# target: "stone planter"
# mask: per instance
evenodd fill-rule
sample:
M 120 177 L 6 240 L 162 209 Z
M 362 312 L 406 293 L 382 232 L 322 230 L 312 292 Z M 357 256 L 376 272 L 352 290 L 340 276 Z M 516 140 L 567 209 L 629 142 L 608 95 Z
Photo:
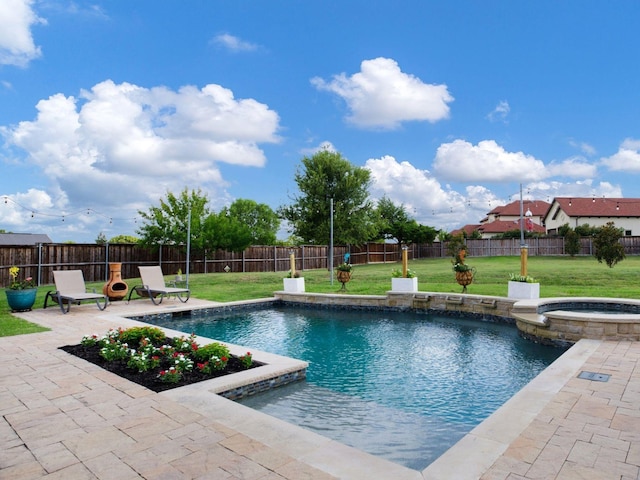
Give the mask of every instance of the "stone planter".
M 417 276 L 412 278 L 392 278 L 392 292 L 418 292 L 418 280 Z
M 305 286 L 304 277 L 297 278 L 283 278 L 284 288 L 285 293 L 305 293 Z
M 539 292 L 540 284 L 538 283 L 530 283 L 524 282 L 508 281 L 508 298 L 521 299 L 535 299 L 540 298 L 540 290 Z
M 37 291 L 37 288 L 29 288 L 31 289 L 15 290 L 7 289 L 5 290 L 8 303 L 12 312 L 30 311 L 35 303 Z

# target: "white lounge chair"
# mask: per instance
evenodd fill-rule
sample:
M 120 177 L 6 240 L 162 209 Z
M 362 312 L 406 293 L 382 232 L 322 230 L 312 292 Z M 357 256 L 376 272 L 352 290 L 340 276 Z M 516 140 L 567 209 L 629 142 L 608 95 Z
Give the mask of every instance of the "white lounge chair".
M 63 271 L 53 271 L 54 280 L 56 288 L 56 292 L 48 291 L 45 297 L 44 308 L 47 308 L 48 300 L 50 299 L 59 305 L 63 313 L 67 313 L 70 309 L 72 302 L 78 305 L 83 301 L 95 301 L 100 311 L 104 310 L 108 303 L 108 299 L 106 295 L 100 294 L 95 292 L 88 292 L 86 287 L 82 270 L 65 270 Z
M 170 287 L 166 286 L 163 274 L 160 266 L 140 266 L 139 269 L 143 285 L 134 287 L 133 291 L 142 296 L 149 297 L 156 306 L 161 303 L 165 296 L 175 295 L 182 303 L 187 302 L 190 297 L 190 290 L 186 288 Z M 130 292 L 129 299 L 132 297 Z

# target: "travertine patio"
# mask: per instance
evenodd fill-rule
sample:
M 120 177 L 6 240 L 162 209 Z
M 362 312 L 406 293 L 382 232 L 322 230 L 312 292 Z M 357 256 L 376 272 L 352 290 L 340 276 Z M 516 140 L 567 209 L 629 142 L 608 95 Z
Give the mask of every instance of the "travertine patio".
M 105 332 L 108 328 L 129 325 L 122 315 L 183 307 L 173 300 L 155 308 L 149 301 L 138 300 L 127 304 L 119 301 L 101 313 L 92 305 L 74 306 L 67 316 L 55 308 L 24 313 L 22 317 L 51 328 L 51 332 L 0 338 L 0 478 L 124 479 L 356 479 L 637 479 L 640 472 L 640 346 L 638 342 L 583 340 L 426 470 L 417 472 L 374 457 L 211 394 L 204 383 L 157 394 L 58 350 L 61 345 L 77 343 L 84 334 Z M 581 370 L 610 375 L 608 382 L 579 379 Z M 188 309 L 213 303 L 191 298 Z

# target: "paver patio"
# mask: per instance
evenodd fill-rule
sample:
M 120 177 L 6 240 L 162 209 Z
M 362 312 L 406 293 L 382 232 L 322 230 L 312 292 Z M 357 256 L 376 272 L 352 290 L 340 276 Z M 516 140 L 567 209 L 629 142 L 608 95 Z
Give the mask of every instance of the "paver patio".
M 128 326 L 121 314 L 177 308 L 177 302 L 155 307 L 142 300 L 114 303 L 103 313 L 91 305 L 78 306 L 65 316 L 57 309 L 38 310 L 20 315 L 53 330 L 49 332 L 0 338 L 0 479 L 6 479 L 225 479 L 449 479 L 480 478 L 488 480 L 545 479 L 638 479 L 640 474 L 640 342 L 580 341 L 571 358 L 561 359 L 442 457 L 420 473 L 371 456 L 224 399 L 194 385 L 158 394 L 57 349 L 62 345 L 78 343 L 84 334 L 105 332 L 109 327 Z M 581 379 L 576 376 L 583 370 L 612 375 L 607 383 Z M 187 308 L 212 304 L 191 298 Z

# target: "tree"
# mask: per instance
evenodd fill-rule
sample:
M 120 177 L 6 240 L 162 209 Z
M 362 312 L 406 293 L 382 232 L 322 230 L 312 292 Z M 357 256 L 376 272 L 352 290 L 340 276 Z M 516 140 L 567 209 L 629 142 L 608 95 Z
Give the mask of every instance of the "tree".
M 252 244 L 252 233 L 250 227 L 240 221 L 236 218 L 229 216 L 225 210 L 217 214 L 215 213 L 210 214 L 205 220 L 203 226 L 203 245 L 209 250 L 214 250 L 218 249 L 237 252 L 241 252 Z
M 604 260 L 609 267 L 611 268 L 617 263 L 625 258 L 624 247 L 619 241 L 623 234 L 623 228 L 616 228 L 614 222 L 609 222 L 604 226 L 599 228 L 594 239 L 594 254 L 600 264 Z
M 140 243 L 147 246 L 156 248 L 160 244 L 186 245 L 187 239 L 189 212 L 191 213 L 191 246 L 194 251 L 203 250 L 202 225 L 204 220 L 210 213 L 206 206 L 208 202 L 207 196 L 202 193 L 200 189 L 190 191 L 186 188 L 177 196 L 168 191 L 165 199 L 160 199 L 160 205 L 156 207 L 151 207 L 148 212 L 138 211 L 144 223 L 137 232 L 140 236 Z
M 222 210 L 221 212 L 228 216 L 237 220 L 249 228 L 251 235 L 251 240 L 250 244 L 257 245 L 274 245 L 276 242 L 276 235 L 280 225 L 280 221 L 276 213 L 266 204 L 259 204 L 253 200 L 239 199 L 232 203 L 229 207 Z
M 378 202 L 376 209 L 378 217 L 378 227 L 379 231 L 378 235 L 388 239 L 396 239 L 399 245 L 411 243 L 432 243 L 439 232 L 433 228 L 419 224 L 416 220 L 411 218 L 403 205 L 395 205 L 388 197 L 384 196 Z
M 325 149 L 313 155 L 302 159 L 302 166 L 298 168 L 294 178 L 300 192 L 300 196 L 293 196 L 293 205 L 281 206 L 278 210 L 278 215 L 288 221 L 294 235 L 300 237 L 306 242 L 313 244 L 328 244 L 330 239 L 330 202 L 333 198 L 334 244 L 360 244 L 375 238 L 377 231 L 372 203 L 369 199 L 368 188 L 371 182 L 369 169 L 354 166 L 340 154 Z
M 99 245 L 103 245 L 107 243 L 107 239 L 105 234 L 102 232 L 100 232 L 96 238 L 95 243 Z
M 134 244 L 138 243 L 139 239 L 137 237 L 129 235 L 119 235 L 112 237 L 109 241 L 109 243 L 126 244 Z
M 578 254 L 581 248 L 580 237 L 576 231 L 570 228 L 564 232 L 564 241 L 565 251 L 572 257 Z

